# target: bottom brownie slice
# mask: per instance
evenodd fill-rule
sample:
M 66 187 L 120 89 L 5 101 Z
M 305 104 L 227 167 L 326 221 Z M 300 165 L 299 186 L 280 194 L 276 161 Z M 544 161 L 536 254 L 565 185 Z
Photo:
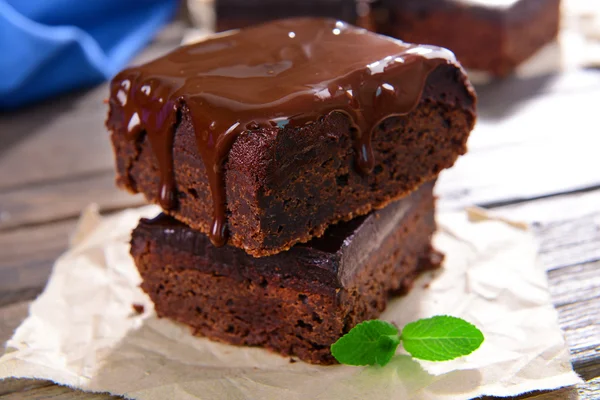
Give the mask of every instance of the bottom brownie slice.
M 430 239 L 435 229 L 433 182 L 424 185 L 410 196 L 366 216 L 330 227 L 322 237 L 269 257 L 255 258 L 235 247 L 214 248 L 207 236 L 163 214 L 152 220 L 142 219 L 133 233 L 131 251 L 143 279 L 142 287 L 154 302 L 157 314 L 191 326 L 194 334 L 233 344 L 260 346 L 313 363 L 328 364 L 335 362 L 330 353 L 330 345 L 359 322 L 377 317 L 385 308 L 389 296 L 405 293 L 421 271 L 438 266 L 442 257 L 431 248 Z

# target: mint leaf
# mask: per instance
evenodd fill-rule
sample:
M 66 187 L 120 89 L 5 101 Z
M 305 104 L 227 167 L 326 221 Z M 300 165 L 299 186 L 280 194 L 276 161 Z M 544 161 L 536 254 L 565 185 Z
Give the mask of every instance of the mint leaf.
M 480 330 L 470 323 L 459 318 L 448 316 L 435 316 L 431 318 L 419 320 L 406 325 L 400 336 L 395 326 L 387 322 L 379 320 L 372 320 L 363 322 L 357 325 L 330 347 L 332 354 L 340 363 L 350 365 L 372 365 L 377 364 L 384 366 L 391 360 L 401 340 L 403 341 L 404 348 L 415 358 L 432 361 L 445 361 L 472 353 L 482 344 L 484 337 Z
M 482 332 L 470 323 L 459 318 L 448 316 L 434 316 L 434 317 L 420 320 L 407 324 L 402 331 L 401 338 L 405 349 L 415 358 L 432 361 L 444 361 L 449 360 L 472 353 L 475 350 L 481 345 L 484 339 Z
M 340 363 L 350 365 L 371 365 L 378 364 L 382 366 L 386 365 L 395 353 L 400 340 L 398 333 L 398 329 L 393 325 L 387 322 L 379 320 L 369 320 L 361 323 L 357 325 L 346 334 L 336 341 L 331 347 L 332 354 Z

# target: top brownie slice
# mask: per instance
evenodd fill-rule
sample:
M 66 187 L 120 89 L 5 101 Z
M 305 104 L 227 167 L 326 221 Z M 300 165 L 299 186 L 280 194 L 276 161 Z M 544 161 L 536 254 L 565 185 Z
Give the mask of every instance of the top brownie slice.
M 215 245 L 229 243 L 259 257 L 287 250 L 293 245 L 322 235 L 328 225 L 370 212 L 406 195 L 453 163 L 466 149 L 466 142 L 475 120 L 475 94 L 451 52 L 441 48 L 408 44 L 330 19 L 299 18 L 272 22 L 238 31 L 226 32 L 206 41 L 179 48 L 168 55 L 144 65 L 125 70 L 112 79 L 108 121 L 117 160 L 117 183 L 134 192 L 142 192 L 150 201 L 161 204 L 166 213 L 208 234 Z

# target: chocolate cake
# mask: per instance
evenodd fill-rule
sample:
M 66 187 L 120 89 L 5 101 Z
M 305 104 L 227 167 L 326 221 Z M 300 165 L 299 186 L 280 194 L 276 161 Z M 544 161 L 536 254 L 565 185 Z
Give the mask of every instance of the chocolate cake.
M 216 20 L 216 32 L 247 27 L 260 23 L 292 17 L 324 17 L 337 19 L 351 23 L 356 23 L 356 0 L 304 0 L 300 1 L 278 0 L 214 0 Z
M 405 196 L 455 162 L 466 150 L 466 142 L 475 121 L 475 94 L 451 52 L 438 47 L 407 44 L 330 19 L 299 18 L 268 23 L 240 31 L 225 33 L 203 42 L 185 46 L 157 60 L 121 72 L 112 80 L 108 123 L 116 155 L 117 183 L 133 192 L 142 192 L 150 201 L 161 204 L 166 213 L 209 235 L 214 245 L 221 246 L 228 242 L 254 256 L 270 256 L 321 235 L 329 225 L 369 213 Z
M 462 64 L 467 68 L 489 72 L 497 76 L 506 76 L 542 47 L 556 38 L 559 29 L 560 15 L 560 0 L 380 0 L 375 7 L 384 8 L 389 18 L 386 26 L 379 26 L 378 31 L 410 42 L 429 43 L 449 48 L 454 52 Z
M 438 266 L 442 257 L 430 247 L 431 236 L 435 229 L 433 183 L 427 183 L 409 196 L 383 209 L 355 219 L 329 227 L 322 237 L 293 247 L 289 251 L 266 257 L 254 258 L 240 249 L 229 246 L 218 248 L 212 245 L 207 236 L 163 214 L 153 220 L 142 219 L 132 235 L 131 253 L 143 279 L 142 288 L 154 302 L 157 314 L 191 326 L 194 334 L 233 344 L 260 346 L 313 363 L 328 364 L 335 362 L 329 350 L 331 344 L 359 322 L 377 317 L 384 309 L 390 295 L 404 293 L 421 271 Z

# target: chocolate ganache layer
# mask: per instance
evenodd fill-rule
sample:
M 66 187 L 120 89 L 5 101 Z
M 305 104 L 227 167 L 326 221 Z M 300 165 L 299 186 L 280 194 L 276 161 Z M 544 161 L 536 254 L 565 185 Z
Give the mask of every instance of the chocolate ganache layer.
M 111 87 L 111 108 L 122 108 L 120 121 L 109 118 L 108 126 L 113 130 L 126 130 L 130 140 L 135 141 L 146 134 L 158 164 L 161 184 L 156 188 L 160 204 L 166 211 L 176 208 L 173 150 L 174 136 L 184 108 L 194 128 L 197 150 L 205 167 L 212 197 L 213 221 L 209 234 L 212 242 L 219 247 L 227 241 L 227 203 L 224 179 L 224 165 L 232 145 L 241 133 L 268 128 L 289 128 L 304 127 L 338 112 L 349 119 L 357 170 L 363 175 L 371 173 L 374 164 L 371 140 L 374 128 L 390 117 L 405 115 L 414 110 L 420 100 L 429 74 L 441 65 L 452 65 L 460 70 L 451 52 L 442 48 L 409 44 L 375 34 L 333 19 L 297 18 L 272 22 L 238 31 L 225 32 L 205 41 L 181 47 L 165 56 L 143 65 L 124 70 L 113 79 Z

